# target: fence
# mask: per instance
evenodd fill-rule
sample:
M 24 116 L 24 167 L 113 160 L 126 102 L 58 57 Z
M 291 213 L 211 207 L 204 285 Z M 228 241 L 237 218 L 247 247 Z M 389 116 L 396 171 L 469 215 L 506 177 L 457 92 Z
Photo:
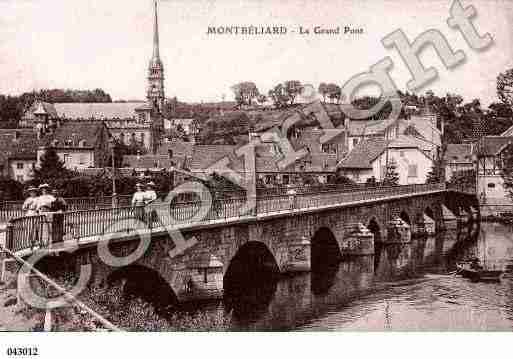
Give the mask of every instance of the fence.
M 74 211 L 62 213 L 53 213 L 46 216 L 23 217 L 9 221 L 7 232 L 7 239 L 8 248 L 14 251 L 42 246 L 51 241 L 53 243 L 72 239 L 78 241 L 83 238 L 121 232 L 129 233 L 143 228 L 149 230 L 165 226 L 187 225 L 218 220 L 234 219 L 239 217 L 260 215 L 336 205 L 360 201 L 372 200 L 394 196 L 445 190 L 445 184 L 424 184 L 422 185 L 413 185 L 371 188 L 354 191 L 328 191 L 311 193 L 291 194 L 262 197 L 257 197 L 256 206 L 246 213 L 241 211 L 248 205 L 245 197 L 217 199 L 211 203 L 201 200 L 186 202 L 153 204 L 146 207 L 124 207 Z
M 91 209 L 106 208 L 112 207 L 113 196 L 103 196 L 101 197 L 81 197 L 65 198 L 69 211 L 74 211 Z M 23 201 L 5 201 L 0 203 L 0 223 L 8 221 L 13 218 L 21 217 L 24 215 L 23 206 Z M 120 195 L 116 196 L 117 206 L 120 207 L 130 205 L 131 195 Z

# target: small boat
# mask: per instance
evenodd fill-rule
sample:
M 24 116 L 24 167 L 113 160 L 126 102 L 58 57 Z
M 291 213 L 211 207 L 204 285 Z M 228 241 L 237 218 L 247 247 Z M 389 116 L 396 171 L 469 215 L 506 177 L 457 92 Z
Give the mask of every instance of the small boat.
M 501 277 L 503 274 L 503 270 L 488 270 L 482 267 L 477 259 L 470 261 L 463 261 L 457 264 L 457 274 L 461 275 L 465 278 L 467 278 L 473 281 L 500 281 Z

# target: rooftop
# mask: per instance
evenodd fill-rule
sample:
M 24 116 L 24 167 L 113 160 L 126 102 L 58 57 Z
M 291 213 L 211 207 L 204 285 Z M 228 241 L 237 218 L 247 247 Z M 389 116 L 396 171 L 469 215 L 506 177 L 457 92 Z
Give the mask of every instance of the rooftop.
M 58 117 L 70 119 L 104 119 L 102 118 L 110 119 L 117 118 L 121 119 L 130 118 L 135 118 L 137 109 L 143 109 L 148 105 L 143 102 L 124 102 L 122 103 L 55 103 L 54 106 L 57 113 Z

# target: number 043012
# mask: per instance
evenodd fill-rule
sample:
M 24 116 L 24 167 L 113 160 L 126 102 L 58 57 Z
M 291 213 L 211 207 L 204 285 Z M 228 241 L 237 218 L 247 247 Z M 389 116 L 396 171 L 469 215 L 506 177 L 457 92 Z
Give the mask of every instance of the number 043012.
M 7 350 L 7 356 L 19 357 L 28 356 L 35 356 L 39 355 L 39 351 L 37 347 L 9 347 Z

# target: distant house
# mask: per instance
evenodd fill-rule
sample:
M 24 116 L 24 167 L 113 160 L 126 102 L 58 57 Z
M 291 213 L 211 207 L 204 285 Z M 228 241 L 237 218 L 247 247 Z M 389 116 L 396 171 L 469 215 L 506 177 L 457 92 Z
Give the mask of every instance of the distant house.
M 473 149 L 474 145 L 471 143 L 466 143 L 462 144 L 447 144 L 447 146 L 444 157 L 446 181 L 450 181 L 454 174 L 463 171 L 471 170 L 475 168 L 473 160 Z
M 511 203 L 511 200 L 507 197 L 507 193 L 503 185 L 504 183 L 501 173 L 505 163 L 506 158 L 505 154 L 513 150 L 513 137 L 497 136 L 485 136 L 480 139 L 476 146 L 477 168 L 477 192 L 481 201 L 490 204 L 499 204 Z
M 38 146 L 40 144 L 35 132 L 31 130 L 15 129 L 10 130 L 0 130 L 0 175 L 20 182 L 24 182 L 33 178 L 34 173 L 33 171 L 36 163 Z
M 93 121 L 69 121 L 57 128 L 54 133 L 46 134 L 44 146 L 38 149 L 37 154 L 37 163 L 39 164 L 42 156 L 48 147 L 52 147 L 57 153 L 59 157 L 64 163 L 65 167 L 72 170 L 77 170 L 92 167 L 103 167 L 108 165 L 107 161 L 109 154 L 109 140 L 110 136 L 109 131 L 103 122 Z
M 403 185 L 410 184 L 418 184 L 425 183 L 427 176 L 433 165 L 433 160 L 430 156 L 430 148 L 424 144 L 426 142 L 404 135 L 402 135 L 392 140 L 387 140 L 383 138 L 377 138 L 366 140 L 358 144 L 344 159 L 339 162 L 337 166 L 343 174 L 357 182 L 364 183 L 373 176 L 378 181 L 382 181 L 385 177 L 387 161 L 394 161 L 396 165 L 399 178 L 399 184 Z

